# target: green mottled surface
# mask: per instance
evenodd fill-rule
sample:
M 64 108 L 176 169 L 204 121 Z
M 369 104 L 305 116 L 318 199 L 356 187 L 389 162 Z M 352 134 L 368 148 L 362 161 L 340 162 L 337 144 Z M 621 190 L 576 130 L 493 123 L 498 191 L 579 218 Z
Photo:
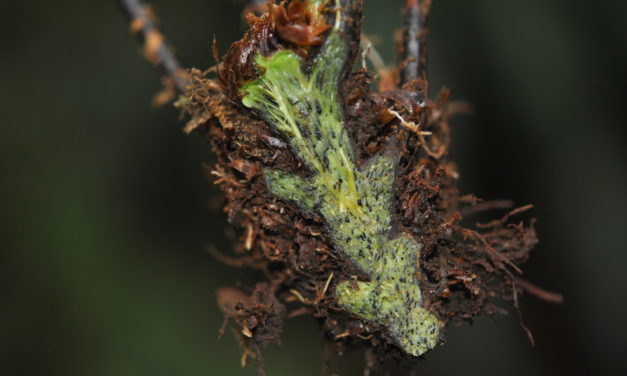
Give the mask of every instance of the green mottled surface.
M 317 212 L 324 217 L 335 248 L 344 253 L 370 277 L 370 281 L 344 281 L 337 286 L 336 293 L 340 304 L 356 315 L 376 322 L 388 328 L 397 343 L 409 354 L 420 355 L 437 345 L 440 335 L 440 324 L 437 317 L 424 308 L 415 268 L 421 245 L 408 236 L 390 238 L 394 175 L 396 160 L 391 154 L 374 157 L 359 170 L 355 165 L 353 148 L 343 125 L 337 87 L 348 50 L 338 34 L 338 22 L 330 33 L 308 74 L 303 73 L 303 63 L 300 57 L 292 51 L 280 51 L 267 58 L 260 55 L 255 59 L 261 76 L 241 87 L 244 105 L 261 111 L 266 117 L 288 140 L 296 154 L 314 173 L 309 177 L 305 178 L 270 169 L 264 171 L 269 189 L 280 198 L 297 203 L 303 209 Z

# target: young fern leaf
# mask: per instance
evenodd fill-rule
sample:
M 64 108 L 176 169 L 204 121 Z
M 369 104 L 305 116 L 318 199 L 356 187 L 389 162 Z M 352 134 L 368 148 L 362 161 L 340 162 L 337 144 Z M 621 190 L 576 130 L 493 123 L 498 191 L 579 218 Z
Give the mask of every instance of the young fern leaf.
M 338 284 L 335 291 L 339 304 L 354 315 L 373 321 L 385 327 L 401 348 L 410 355 L 418 356 L 435 347 L 440 339 L 440 320 L 424 306 L 416 270 L 422 245 L 408 235 L 392 236 L 393 186 L 397 159 L 389 153 L 374 157 L 358 170 L 353 148 L 343 123 L 338 89 L 342 71 L 348 55 L 348 47 L 341 37 L 340 11 L 338 7 L 334 26 L 306 75 L 303 59 L 292 50 L 279 51 L 268 57 L 256 56 L 259 77 L 241 86 L 242 102 L 246 107 L 257 109 L 286 138 L 296 155 L 312 172 L 311 177 L 301 177 L 271 169 L 264 169 L 265 180 L 270 191 L 282 199 L 295 203 L 304 210 L 315 211 L 325 219 L 327 229 L 336 250 L 345 254 L 369 276 L 369 281 L 344 281 Z M 312 8 L 320 2 L 310 2 Z

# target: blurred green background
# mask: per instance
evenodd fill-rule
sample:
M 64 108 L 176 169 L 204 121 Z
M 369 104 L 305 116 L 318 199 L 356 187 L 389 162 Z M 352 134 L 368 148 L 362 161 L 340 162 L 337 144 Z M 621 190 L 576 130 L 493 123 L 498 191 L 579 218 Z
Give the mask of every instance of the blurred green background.
M 209 243 L 229 253 L 230 234 L 219 207 L 217 190 L 205 181 L 200 165 L 211 161 L 210 151 L 198 135 L 183 136 L 175 108 L 152 108 L 150 98 L 161 88 L 157 73 L 139 55 L 137 45 L 114 1 L 28 0 L 2 3 L 0 15 L 1 132 L 0 141 L 2 247 L 0 255 L 0 375 L 255 375 L 254 367 L 239 369 L 239 348 L 229 333 L 221 340 L 216 339 L 222 319 L 215 302 L 216 287 L 255 280 L 250 272 L 222 266 L 204 251 Z M 518 204 L 533 203 L 541 243 L 524 269 L 528 280 L 564 294 L 567 304 L 556 307 L 525 296 L 521 302 L 525 321 L 535 334 L 536 348 L 530 346 L 514 314 L 491 321 L 485 318 L 447 331 L 447 344 L 428 354 L 417 367 L 421 375 L 627 375 L 626 223 L 627 165 L 626 161 L 627 5 L 626 1 L 490 0 L 434 0 L 431 19 L 430 68 L 432 95 L 445 85 L 453 89 L 453 98 L 470 101 L 474 114 L 454 121 L 454 156 L 460 167 L 462 190 L 488 199 L 511 198 Z M 240 35 L 242 0 L 153 0 L 163 29 L 186 65 L 205 68 L 212 64 L 210 44 L 216 34 L 221 52 Z M 283 344 L 266 350 L 268 375 L 319 375 L 322 339 L 314 319 L 305 317 L 288 321 Z M 393 63 L 393 31 L 399 25 L 401 1 L 366 0 L 366 32 L 379 36 L 378 50 Z M 336 362 L 335 371 L 342 376 L 360 375 L 360 358 L 349 354 Z

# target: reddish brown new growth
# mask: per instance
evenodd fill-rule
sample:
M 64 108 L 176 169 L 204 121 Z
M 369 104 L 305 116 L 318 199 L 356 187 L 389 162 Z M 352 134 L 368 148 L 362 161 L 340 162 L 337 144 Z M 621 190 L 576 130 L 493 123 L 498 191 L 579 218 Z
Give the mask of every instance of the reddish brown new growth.
M 276 23 L 276 27 L 280 37 L 286 41 L 290 42 L 296 46 L 301 47 L 318 45 L 323 42 L 322 34 L 332 26 L 327 24 L 324 17 L 316 17 L 309 8 L 307 4 L 299 0 L 295 0 L 288 5 L 287 9 L 283 6 L 279 6 L 273 5 L 271 12 L 272 16 Z M 323 3 L 318 10 L 321 13 L 325 5 Z
M 249 30 L 242 39 L 232 44 L 229 48 L 221 63 L 218 66 L 218 77 L 227 94 L 234 100 L 239 101 L 240 97 L 239 88 L 246 82 L 254 78 L 257 72 L 254 63 L 254 59 L 256 54 L 260 53 L 265 56 L 280 48 L 280 42 L 277 40 L 274 25 L 268 12 L 258 17 L 251 13 L 246 16 L 247 23 L 249 24 Z M 216 50 L 214 41 L 214 52 Z M 217 52 L 215 54 L 217 59 Z
M 218 75 L 223 86 L 231 99 L 239 101 L 240 97 L 239 88 L 246 82 L 257 76 L 254 59 L 257 54 L 268 56 L 277 50 L 292 49 L 302 56 L 307 58 L 312 47 L 320 44 L 323 40 L 323 35 L 330 27 L 326 21 L 326 16 L 315 17 L 305 2 L 297 0 L 287 5 L 285 1 L 278 4 L 268 4 L 269 10 L 258 17 L 252 13 L 247 14 L 246 19 L 250 28 L 243 38 L 231 45 L 219 66 Z M 326 3 L 319 5 L 318 13 L 323 14 Z

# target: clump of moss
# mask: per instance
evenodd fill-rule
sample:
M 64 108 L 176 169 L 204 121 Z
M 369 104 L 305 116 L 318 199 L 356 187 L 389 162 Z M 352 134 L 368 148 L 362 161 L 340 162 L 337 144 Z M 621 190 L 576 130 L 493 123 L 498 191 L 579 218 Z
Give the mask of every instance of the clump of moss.
M 229 264 L 259 269 L 267 282 L 257 285 L 253 300 L 232 296 L 226 313 L 241 329 L 243 344 L 257 348 L 277 339 L 287 307 L 297 305 L 290 315 L 308 312 L 319 318 L 330 342 L 340 349 L 366 343 L 381 354 L 381 360 L 391 356 L 413 358 L 440 343 L 444 326 L 455 321 L 468 320 L 479 314 L 493 315 L 500 312 L 494 299 L 516 300 L 518 264 L 525 260 L 536 241 L 534 229 L 523 222 L 511 223 L 511 215 L 477 228 L 462 227 L 462 213 L 480 209 L 478 200 L 457 192 L 455 165 L 448 159 L 449 133 L 446 93 L 435 101 L 414 95 L 427 85 L 418 79 L 390 92 L 378 93 L 371 89 L 372 75 L 364 70 L 352 70 L 359 48 L 361 2 L 342 0 L 336 3 L 321 1 L 302 2 L 290 12 L 286 4 L 271 5 L 268 13 L 248 19 L 252 29 L 229 49 L 214 78 L 207 72 L 192 71 L 183 109 L 192 117 L 187 130 L 197 129 L 207 137 L 216 156 L 216 165 L 209 169 L 225 194 L 224 210 L 230 223 L 241 232 L 236 246 L 237 259 L 218 256 Z M 314 37 L 287 35 L 311 27 Z

